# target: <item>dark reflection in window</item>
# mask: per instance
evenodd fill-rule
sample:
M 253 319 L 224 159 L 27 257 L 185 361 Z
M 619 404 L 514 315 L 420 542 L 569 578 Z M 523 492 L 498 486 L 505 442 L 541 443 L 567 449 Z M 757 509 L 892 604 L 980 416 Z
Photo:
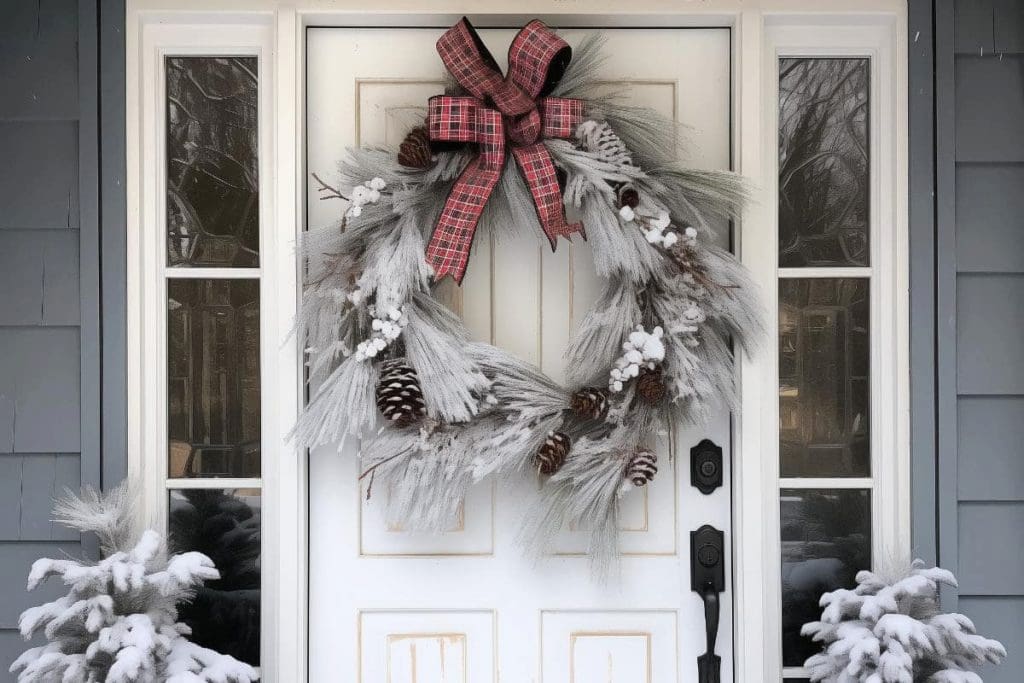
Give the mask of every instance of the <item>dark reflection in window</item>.
M 174 490 L 169 495 L 169 539 L 172 552 L 199 551 L 212 559 L 221 575 L 219 580 L 208 582 L 198 590 L 193 601 L 179 607 L 180 619 L 192 629 L 191 640 L 201 645 L 232 656 L 255 666 L 259 666 L 260 644 L 260 496 L 259 490 Z
M 802 666 L 807 657 L 820 651 L 822 645 L 800 635 L 802 624 L 820 619 L 821 609 L 818 604 L 821 594 L 841 587 L 853 588 L 857 571 L 871 568 L 871 503 L 869 491 L 836 489 L 822 490 L 782 489 L 781 496 L 783 666 Z
M 168 57 L 166 63 L 167 241 L 168 264 L 174 266 L 253 267 L 258 265 L 259 238 L 257 61 L 257 57 Z
M 168 305 L 169 477 L 260 477 L 260 402 L 259 281 L 248 279 L 169 279 L 168 284 Z
M 783 267 L 818 266 L 869 266 L 869 172 L 868 141 L 869 99 L 869 60 L 865 58 L 784 58 L 779 60 L 779 264 Z
M 869 282 L 861 278 L 781 279 L 779 292 L 780 464 L 782 477 L 835 477 L 870 476 L 870 381 Z

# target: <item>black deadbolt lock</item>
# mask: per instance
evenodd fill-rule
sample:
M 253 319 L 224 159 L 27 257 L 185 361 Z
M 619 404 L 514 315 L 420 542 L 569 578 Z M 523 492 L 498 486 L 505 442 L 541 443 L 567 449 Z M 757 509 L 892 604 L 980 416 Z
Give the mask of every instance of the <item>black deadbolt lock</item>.
M 721 448 L 709 439 L 704 439 L 691 448 L 691 484 L 703 494 L 708 495 L 723 484 L 723 452 Z

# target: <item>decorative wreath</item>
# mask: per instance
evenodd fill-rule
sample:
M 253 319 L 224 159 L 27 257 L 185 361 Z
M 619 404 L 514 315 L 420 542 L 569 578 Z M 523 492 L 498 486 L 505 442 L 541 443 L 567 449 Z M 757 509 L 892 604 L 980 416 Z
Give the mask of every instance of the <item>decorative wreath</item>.
M 321 181 L 323 196 L 350 202 L 340 223 L 308 234 L 302 246 L 308 274 L 299 325 L 309 356 L 311 399 L 295 430 L 299 441 L 309 447 L 362 436 L 363 477 L 387 482 L 386 518 L 408 529 L 448 530 L 470 486 L 487 476 L 531 471 L 543 477 L 542 502 L 525 522 L 523 542 L 539 553 L 565 524 L 590 529 L 590 556 L 599 572 L 608 571 L 617 552 L 617 500 L 628 490 L 646 485 L 658 472 L 657 456 L 643 444 L 678 420 L 694 422 L 733 397 L 732 340 L 746 348 L 762 329 L 756 299 L 745 271 L 728 252 L 713 245 L 706 216 L 733 217 L 744 200 L 744 183 L 735 173 L 684 169 L 676 162 L 677 126 L 649 109 L 627 106 L 603 90 L 596 80 L 602 39 L 596 34 L 583 40 L 573 61 L 571 47 L 540 21 L 531 21 L 512 39 L 506 77 L 465 17 L 438 39 L 437 50 L 453 79 L 445 95 L 430 98 L 425 125 L 411 129 L 398 150 L 353 149 L 340 165 L 340 190 Z M 431 289 L 446 276 L 461 283 L 477 231 L 504 232 L 514 228 L 543 234 L 554 251 L 559 237 L 586 239 L 604 288 L 565 352 L 569 388 L 559 385 L 535 367 L 489 344 L 472 341 L 460 319 L 434 297 Z M 565 208 L 581 222 L 568 222 Z

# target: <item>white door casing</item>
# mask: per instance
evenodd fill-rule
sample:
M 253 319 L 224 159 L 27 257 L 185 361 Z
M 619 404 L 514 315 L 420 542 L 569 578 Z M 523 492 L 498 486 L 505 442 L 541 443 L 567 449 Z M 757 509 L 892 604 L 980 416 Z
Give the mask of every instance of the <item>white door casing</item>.
M 609 681 L 615 683 L 696 681 L 696 657 L 705 650 L 703 605 L 689 583 L 689 531 L 707 522 L 730 534 L 730 483 L 705 497 L 689 484 L 688 449 L 707 436 L 730 452 L 729 416 L 724 411 L 707 426 L 654 437 L 662 466 L 654 484 L 627 497 L 623 504 L 621 576 L 602 586 L 589 575 L 582 532 L 566 532 L 551 558 L 536 566 L 525 560 L 515 538 L 526 506 L 537 500 L 536 480 L 479 484 L 467 499 L 461 525 L 444 535 L 411 534 L 387 527 L 379 515 L 379 485 L 369 503 L 358 486 L 358 443 L 346 444 L 339 458 L 333 446 L 313 452 L 310 463 L 310 619 L 310 680 L 329 680 L 339 661 L 355 661 L 355 681 Z M 394 145 L 424 116 L 427 97 L 443 90 L 443 71 L 433 46 L 442 29 L 313 29 L 307 39 L 307 171 L 329 178 L 343 149 L 355 145 Z M 599 291 L 586 243 L 562 243 L 553 255 L 538 235 L 496 234 L 493 240 L 478 236 L 465 282 L 451 299 L 477 340 L 495 343 L 562 379 L 562 354 L 571 332 Z M 608 60 L 602 77 L 613 87 L 627 87 L 634 102 L 654 107 L 690 128 L 680 157 L 696 168 L 730 167 L 730 37 L 727 29 L 621 29 L 606 31 Z M 344 206 L 319 200 L 316 181 L 309 182 L 307 194 L 310 227 L 335 222 Z M 731 590 L 726 589 L 717 652 L 724 657 L 723 680 L 731 680 Z M 514 30 L 481 30 L 494 55 L 503 55 Z M 570 43 L 578 42 L 588 31 L 563 30 Z
M 158 209 L 157 148 L 151 133 L 163 104 L 151 95 L 158 72 L 145 67 L 160 50 L 178 48 L 222 54 L 245 49 L 265 56 L 269 105 L 259 116 L 271 139 L 260 184 L 270 206 L 263 229 L 265 260 L 261 273 L 265 325 L 263 383 L 276 412 L 263 428 L 263 626 L 262 671 L 264 681 L 350 680 L 350 668 L 324 676 L 307 666 L 324 646 L 334 651 L 336 642 L 314 640 L 308 618 L 327 598 L 306 583 L 312 571 L 307 541 L 317 522 L 310 517 L 309 463 L 287 439 L 302 397 L 299 353 L 294 340 L 284 338 L 298 301 L 299 274 L 292 244 L 307 222 L 305 49 L 313 27 L 444 27 L 471 8 L 477 25 L 518 26 L 536 16 L 555 26 L 721 28 L 731 32 L 732 166 L 753 182 L 754 197 L 734 231 L 735 249 L 761 285 L 771 307 L 777 285 L 774 178 L 777 166 L 773 109 L 777 54 L 829 54 L 831 50 L 873 56 L 873 73 L 882 77 L 871 93 L 879 104 L 871 127 L 894 133 L 885 147 L 873 147 L 878 165 L 872 191 L 890 196 L 890 212 L 873 217 L 872 240 L 891 257 L 873 267 L 882 287 L 873 289 L 874 353 L 891 359 L 890 370 L 874 395 L 872 411 L 887 426 L 873 444 L 874 551 L 902 557 L 909 553 L 909 457 L 907 421 L 906 88 L 906 8 L 904 0 L 726 0 L 637 0 L 625 6 L 605 0 L 491 0 L 473 5 L 443 0 L 426 11 L 408 0 L 377 0 L 372 9 L 352 0 L 126 0 L 127 257 L 128 261 L 127 323 L 129 475 L 141 481 L 146 515 L 158 520 L 166 503 L 163 472 L 151 444 L 166 427 L 161 409 L 162 319 L 165 303 L 158 295 L 158 252 L 163 226 Z M 771 338 L 764 352 L 741 362 L 741 409 L 733 416 L 732 487 L 732 631 L 734 651 L 735 681 L 780 682 L 778 475 L 777 447 L 778 407 L 775 345 Z M 500 55 L 504 42 L 488 40 Z M 579 647 L 589 647 L 595 641 L 582 638 Z M 339 669 L 348 665 L 334 652 Z M 637 645 L 624 638 L 623 649 Z

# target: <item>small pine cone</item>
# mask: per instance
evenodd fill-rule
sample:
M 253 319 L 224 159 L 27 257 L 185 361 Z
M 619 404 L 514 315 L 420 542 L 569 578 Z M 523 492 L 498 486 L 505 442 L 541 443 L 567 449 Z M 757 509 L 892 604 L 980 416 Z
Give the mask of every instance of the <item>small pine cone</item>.
M 632 456 L 626 468 L 625 477 L 634 487 L 643 487 L 653 479 L 658 470 L 657 465 L 657 457 L 655 453 L 646 449 L 642 449 L 635 452 Z
M 421 421 L 426 414 L 426 409 L 422 392 L 415 369 L 406 363 L 404 359 L 395 359 L 382 364 L 376 390 L 376 401 L 378 409 L 387 421 L 399 427 L 406 427 Z
M 650 405 L 655 405 L 661 402 L 667 393 L 667 389 L 665 385 L 663 373 L 659 366 L 654 369 L 644 369 L 637 380 L 637 392 L 641 399 Z
M 400 145 L 396 161 L 403 166 L 422 169 L 429 168 L 433 163 L 433 159 L 428 131 L 425 126 L 419 126 L 411 129 Z
M 636 208 L 639 204 L 640 200 L 639 195 L 636 189 L 629 185 L 624 185 L 618 192 L 618 207 L 628 206 L 631 208 Z
M 603 418 L 607 412 L 609 405 L 607 394 L 607 390 L 593 387 L 584 387 L 573 394 L 570 401 L 570 408 L 578 417 L 597 420 Z
M 558 471 L 564 463 L 571 448 L 571 439 L 564 433 L 551 431 L 548 435 L 544 443 L 534 455 L 534 465 L 541 474 L 550 475 Z

